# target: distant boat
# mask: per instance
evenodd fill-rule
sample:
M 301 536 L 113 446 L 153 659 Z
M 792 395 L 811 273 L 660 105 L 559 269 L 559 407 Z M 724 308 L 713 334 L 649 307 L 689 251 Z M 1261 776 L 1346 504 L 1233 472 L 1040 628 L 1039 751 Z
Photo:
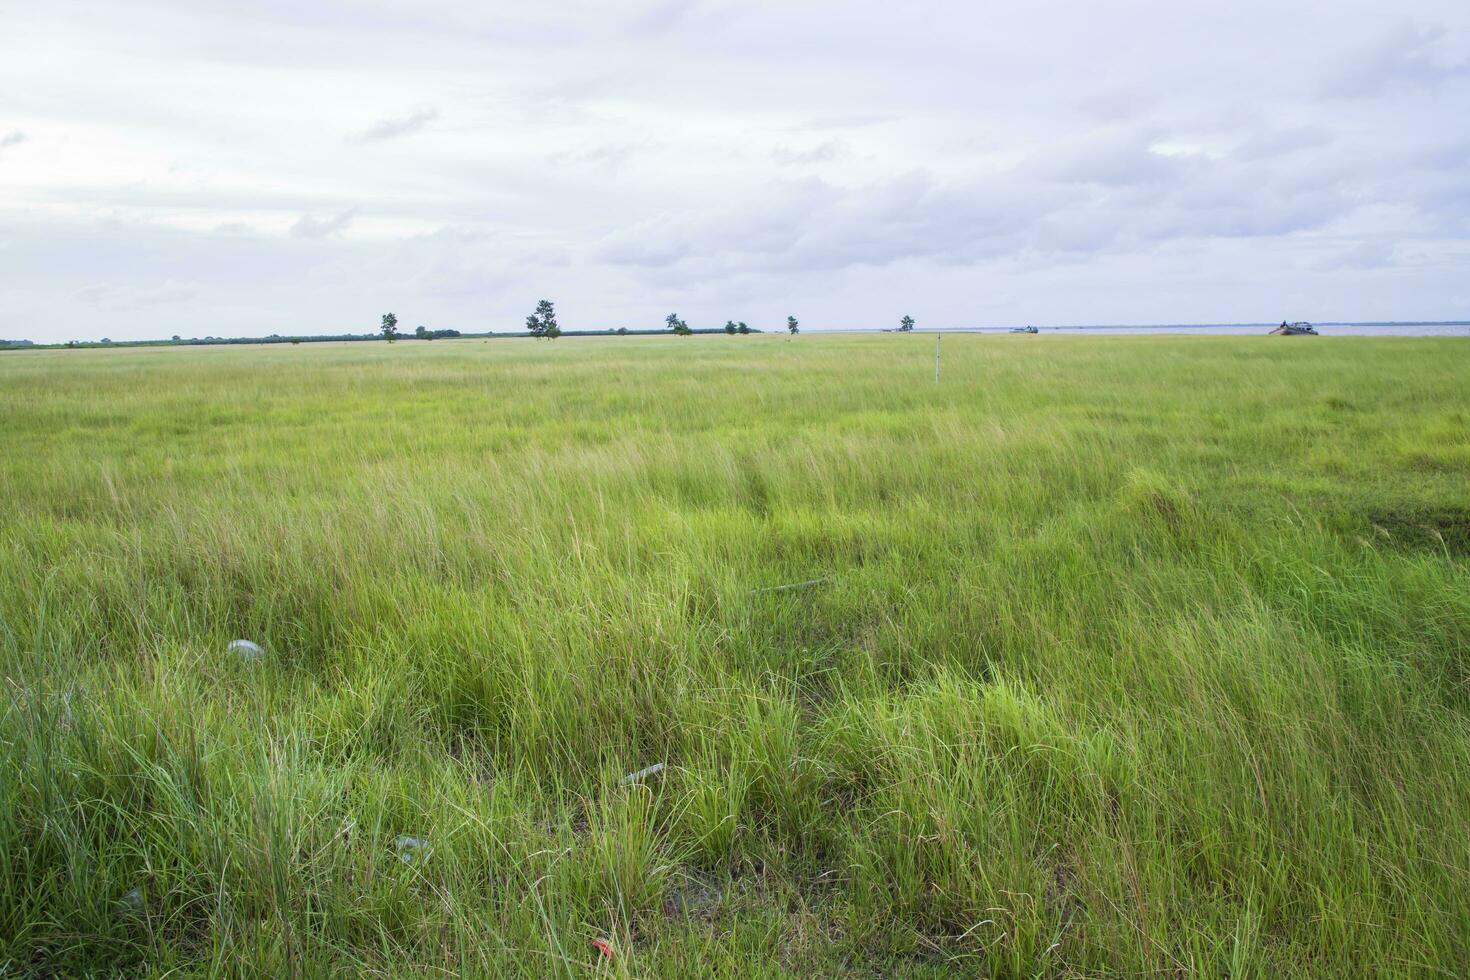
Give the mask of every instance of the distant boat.
M 1293 336 L 1308 335 L 1317 336 L 1318 332 L 1309 322 L 1301 321 L 1290 323 L 1283 321 L 1281 325 L 1270 331 L 1271 335 Z
M 1016 334 L 1035 334 L 1039 333 L 1038 327 L 1029 325 L 1025 327 L 1011 328 L 1009 332 Z

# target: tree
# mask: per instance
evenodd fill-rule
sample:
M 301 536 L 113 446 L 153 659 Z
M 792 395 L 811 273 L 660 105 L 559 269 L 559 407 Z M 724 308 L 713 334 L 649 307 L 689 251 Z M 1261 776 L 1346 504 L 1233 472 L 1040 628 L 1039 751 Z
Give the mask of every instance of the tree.
M 535 313 L 527 317 L 527 330 L 533 337 L 555 339 L 561 335 L 561 331 L 556 321 L 554 305 L 551 301 L 544 299 L 538 302 Z
M 725 332 L 730 335 L 736 334 L 738 329 L 736 323 L 732 320 L 728 320 L 724 327 Z
M 174 343 L 180 343 L 181 339 L 180 335 L 172 335 L 171 340 Z
M 693 333 L 686 322 L 679 318 L 676 313 L 672 313 L 667 316 L 665 321 L 667 326 L 676 334 L 682 336 L 687 336 Z
M 791 335 L 796 335 L 799 331 L 799 321 L 793 316 L 788 316 L 787 321 L 787 329 Z
M 381 332 L 384 338 L 390 343 L 394 342 L 397 338 L 398 334 L 397 327 L 398 320 L 395 314 L 390 312 L 385 314 L 381 318 Z
M 747 324 L 742 321 L 737 324 L 737 332 L 740 334 L 749 334 L 751 331 Z
M 421 339 L 431 339 L 426 327 L 422 325 L 418 325 L 416 328 L 415 333 L 416 338 Z
M 910 315 L 905 315 L 900 322 L 900 331 L 905 332 L 910 332 L 914 329 L 915 323 L 914 319 Z

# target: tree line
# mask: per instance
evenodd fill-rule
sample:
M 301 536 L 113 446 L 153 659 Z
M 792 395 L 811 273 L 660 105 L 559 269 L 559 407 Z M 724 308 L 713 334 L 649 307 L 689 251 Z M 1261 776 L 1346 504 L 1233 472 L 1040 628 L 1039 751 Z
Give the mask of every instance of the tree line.
M 526 326 L 528 335 L 538 338 L 555 339 L 563 334 L 557 320 L 553 301 L 543 299 L 539 301 L 534 312 L 527 317 Z M 605 332 L 623 335 L 631 333 L 655 333 L 668 332 L 680 336 L 690 336 L 697 332 L 718 333 L 717 329 L 696 330 L 675 312 L 665 316 L 665 331 L 648 330 L 630 331 L 627 327 Z M 726 335 L 742 335 L 762 332 L 744 321 L 726 320 L 723 330 Z M 786 329 L 791 336 L 800 332 L 800 323 L 794 315 L 786 318 Z M 906 332 L 914 328 L 914 319 L 906 314 L 902 319 L 899 329 Z M 391 338 L 387 325 L 390 318 L 397 322 L 391 313 L 384 316 L 384 336 Z
M 266 337 L 227 337 L 183 338 L 176 334 L 168 340 L 152 340 L 115 342 L 106 337 L 97 342 L 72 340 L 61 344 L 37 345 L 28 340 L 0 340 L 0 349 L 40 346 L 47 347 L 69 347 L 264 344 L 282 343 L 349 342 L 384 340 L 393 343 L 405 336 L 398 329 L 399 320 L 394 312 L 381 315 L 378 333 L 321 335 L 290 335 L 272 334 Z M 593 331 L 573 331 L 577 335 L 652 335 L 672 333 L 678 336 L 690 336 L 696 333 L 724 333 L 728 335 L 743 335 L 763 332 L 742 321 L 727 320 L 723 328 L 692 329 L 677 313 L 670 313 L 665 319 L 665 329 L 630 329 L 626 327 Z M 541 300 L 526 320 L 526 334 L 534 338 L 554 339 L 563 335 L 552 300 Z M 505 334 L 465 334 L 453 329 L 431 329 L 419 324 L 412 335 L 413 339 L 426 340 L 472 337 L 514 336 Z M 793 336 L 799 333 L 801 325 L 795 316 L 787 316 L 786 329 Z M 900 320 L 899 331 L 910 332 L 916 327 L 913 317 L 906 315 Z
M 534 337 L 552 339 L 561 336 L 562 332 L 556 320 L 553 301 L 542 299 L 538 304 L 534 313 L 528 316 L 526 321 L 528 334 Z M 695 331 L 676 313 L 670 313 L 665 318 L 665 326 L 667 331 L 679 336 L 689 336 L 697 332 L 715 333 L 719 330 Z M 761 332 L 748 326 L 744 321 L 727 320 L 722 331 L 728 335 L 756 333 Z M 912 332 L 915 327 L 915 319 L 909 315 L 903 315 L 897 328 L 901 332 Z M 799 333 L 799 320 L 794 316 L 788 316 L 786 322 L 787 333 L 794 335 Z M 615 333 L 628 334 L 627 328 L 619 328 Z M 637 331 L 641 333 L 656 333 L 659 331 Z
M 552 300 L 539 300 L 535 310 L 526 317 L 526 334 L 532 337 L 543 339 L 555 339 L 563 335 Z M 670 332 L 679 336 L 690 336 L 697 332 L 718 333 L 717 329 L 696 330 L 676 313 L 670 313 L 665 319 L 665 331 L 651 330 L 630 330 L 626 327 L 602 331 L 587 331 L 582 333 L 626 335 Z M 399 339 L 398 319 L 395 313 L 387 312 L 380 319 L 380 336 L 391 343 Z M 727 320 L 722 332 L 730 335 L 758 333 L 762 332 L 742 321 Z M 457 331 L 427 331 L 421 325 L 414 335 L 419 339 L 434 339 L 440 336 L 461 336 Z M 786 326 L 791 335 L 799 334 L 799 321 L 793 316 L 788 316 Z

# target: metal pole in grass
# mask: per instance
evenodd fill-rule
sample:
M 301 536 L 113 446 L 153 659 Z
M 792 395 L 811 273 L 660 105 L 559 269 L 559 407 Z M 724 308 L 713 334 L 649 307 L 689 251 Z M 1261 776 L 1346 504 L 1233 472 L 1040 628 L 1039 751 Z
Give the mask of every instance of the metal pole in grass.
M 942 336 L 936 335 L 935 375 L 935 380 L 937 386 L 940 382 L 940 348 Z

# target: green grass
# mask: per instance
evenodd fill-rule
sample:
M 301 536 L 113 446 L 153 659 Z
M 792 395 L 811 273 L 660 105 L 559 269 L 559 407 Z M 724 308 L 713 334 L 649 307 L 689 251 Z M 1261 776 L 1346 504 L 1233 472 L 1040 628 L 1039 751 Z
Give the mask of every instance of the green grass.
M 1464 975 L 1470 959 L 1470 345 L 1454 339 L 946 337 L 943 384 L 935 387 L 929 337 L 767 337 L 41 352 L 0 354 L 0 756 L 0 974 L 485 975 L 1283 976 Z M 266 660 L 244 665 L 224 652 L 235 636 L 263 643 Z M 397 836 L 427 838 L 426 859 L 400 862 Z M 663 775 L 629 787 L 621 777 L 658 761 Z

